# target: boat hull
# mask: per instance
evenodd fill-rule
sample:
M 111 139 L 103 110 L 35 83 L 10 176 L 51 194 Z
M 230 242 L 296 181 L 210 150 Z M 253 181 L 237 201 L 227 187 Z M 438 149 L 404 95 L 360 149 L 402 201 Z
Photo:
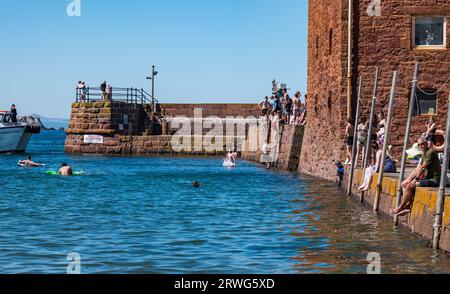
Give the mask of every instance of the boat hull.
M 25 132 L 26 126 L 13 126 L 9 127 L 0 127 L 0 153 L 23 152 L 25 152 L 27 146 L 31 137 L 31 134 Z

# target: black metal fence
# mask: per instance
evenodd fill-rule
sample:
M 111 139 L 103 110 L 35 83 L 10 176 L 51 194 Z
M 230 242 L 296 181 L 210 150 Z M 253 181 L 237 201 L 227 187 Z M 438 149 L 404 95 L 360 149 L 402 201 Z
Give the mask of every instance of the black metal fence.
M 131 88 L 120 88 L 116 87 L 112 88 L 110 92 L 104 91 L 100 88 L 86 87 L 81 89 L 77 88 L 76 91 L 76 102 L 92 102 L 110 100 L 125 102 L 130 103 L 142 104 L 149 103 L 156 103 L 155 99 L 148 95 L 146 93 L 143 89 Z
M 83 88 L 76 88 L 76 102 L 87 102 L 110 101 L 116 101 L 129 103 L 134 104 L 148 104 L 152 105 L 152 111 L 160 113 L 167 117 L 167 113 L 164 108 L 160 105 L 158 101 L 143 89 L 131 88 L 126 88 L 114 87 L 109 91 L 104 91 L 98 87 L 87 87 Z

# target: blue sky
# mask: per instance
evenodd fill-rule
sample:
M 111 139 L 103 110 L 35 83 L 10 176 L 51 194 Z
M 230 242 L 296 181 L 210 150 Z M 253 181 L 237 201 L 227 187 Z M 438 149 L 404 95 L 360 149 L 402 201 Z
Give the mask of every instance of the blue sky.
M 133 87 L 149 89 L 149 82 L 145 79 L 154 63 L 159 73 L 156 82 L 156 97 L 162 102 L 174 103 L 231 102 L 253 103 L 271 92 L 271 82 L 273 78 L 287 83 L 292 90 L 306 91 L 307 43 L 307 0 L 85 0 L 81 0 L 81 17 L 70 17 L 65 13 L 70 0 L 0 0 L 0 109 L 6 109 L 15 102 L 22 114 L 38 113 L 48 117 L 69 117 L 70 105 L 74 99 L 76 83 L 81 79 L 89 85 L 98 87 L 101 81 L 106 80 L 114 87 Z

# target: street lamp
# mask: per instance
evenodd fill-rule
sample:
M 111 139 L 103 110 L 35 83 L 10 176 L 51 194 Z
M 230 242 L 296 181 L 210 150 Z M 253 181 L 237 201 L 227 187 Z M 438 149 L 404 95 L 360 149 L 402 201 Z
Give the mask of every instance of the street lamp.
M 152 82 L 152 100 L 153 110 L 155 109 L 155 105 L 154 90 L 154 85 L 155 77 L 156 77 L 158 73 L 155 69 L 155 65 L 153 65 L 152 68 L 152 73 L 151 77 L 148 77 L 145 79 L 153 81 Z

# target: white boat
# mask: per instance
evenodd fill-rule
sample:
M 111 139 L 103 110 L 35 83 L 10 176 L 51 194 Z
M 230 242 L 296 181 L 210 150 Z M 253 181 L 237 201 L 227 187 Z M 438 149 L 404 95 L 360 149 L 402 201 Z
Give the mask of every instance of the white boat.
M 41 127 L 39 120 L 33 117 L 19 117 L 17 123 L 11 123 L 11 117 L 10 112 L 6 111 L 0 111 L 0 153 L 20 153 L 25 152 L 32 135 L 40 133 Z

